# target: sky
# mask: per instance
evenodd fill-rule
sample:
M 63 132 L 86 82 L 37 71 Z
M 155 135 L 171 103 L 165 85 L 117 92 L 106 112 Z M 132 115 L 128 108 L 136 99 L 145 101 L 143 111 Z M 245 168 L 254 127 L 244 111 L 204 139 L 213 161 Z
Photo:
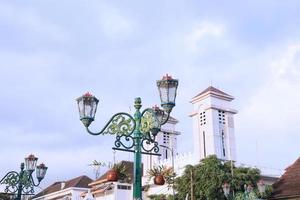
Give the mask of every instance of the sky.
M 271 169 L 284 169 L 295 161 L 299 156 L 300 127 L 299 123 L 300 103 L 300 14 L 298 10 L 300 2 L 296 0 L 279 1 L 275 0 L 229 1 L 172 0 L 148 1 L 134 0 L 130 1 L 76 0 L 44 1 L 32 0 L 0 0 L 0 143 L 1 149 L 0 176 L 11 170 L 17 170 L 24 157 L 32 153 L 49 167 L 46 177 L 41 185 L 42 189 L 55 181 L 66 180 L 85 174 L 93 178 L 93 170 L 88 165 L 94 160 L 113 162 L 112 146 L 115 138 L 108 136 L 93 136 L 88 134 L 79 120 L 79 116 L 75 99 L 87 91 L 91 92 L 100 100 L 95 120 L 90 128 L 95 131 L 99 130 L 114 113 L 122 111 L 132 113 L 134 97 L 142 97 L 143 108 L 161 104 L 155 82 L 167 73 L 178 79 L 179 83 L 176 105 L 171 115 L 180 121 L 176 128 L 182 133 L 178 140 L 179 152 L 192 152 L 192 121 L 188 115 L 192 112 L 191 98 L 211 85 L 235 97 L 232 107 L 240 112 L 235 116 L 235 132 L 237 147 L 237 158 L 239 162 Z M 132 160 L 134 156 L 130 153 L 116 152 L 116 160 Z

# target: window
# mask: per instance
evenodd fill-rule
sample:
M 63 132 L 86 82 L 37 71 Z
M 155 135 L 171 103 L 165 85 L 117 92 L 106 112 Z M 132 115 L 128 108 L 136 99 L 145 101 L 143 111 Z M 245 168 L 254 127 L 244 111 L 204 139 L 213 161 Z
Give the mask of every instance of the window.
M 205 135 L 205 131 L 203 131 L 203 141 L 204 153 L 204 157 L 206 157 L 206 146 Z
M 165 159 L 168 159 L 168 150 L 166 148 L 165 153 Z
M 219 123 L 221 124 L 225 124 L 225 111 L 219 110 L 218 109 Z
M 206 124 L 205 120 L 206 122 L 206 118 L 205 111 L 204 111 L 200 113 L 200 126 L 202 126 Z
M 131 186 L 123 185 L 118 185 L 117 188 L 123 190 L 131 190 Z
M 222 137 L 221 135 L 222 139 L 221 137 L 222 142 L 222 146 L 223 156 L 225 157 L 226 156 L 225 147 L 225 135 L 223 129 L 222 132 Z
M 170 143 L 170 134 L 165 132 L 163 134 L 163 143 L 166 144 Z

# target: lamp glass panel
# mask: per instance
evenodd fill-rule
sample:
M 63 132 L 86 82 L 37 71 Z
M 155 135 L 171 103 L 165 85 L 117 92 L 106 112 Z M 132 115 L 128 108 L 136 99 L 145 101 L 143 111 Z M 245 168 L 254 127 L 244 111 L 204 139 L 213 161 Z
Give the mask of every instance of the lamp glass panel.
M 47 169 L 48 168 L 44 165 L 42 164 L 38 166 L 37 165 L 36 171 L 36 175 L 37 179 L 43 179 L 45 176 Z
M 174 103 L 175 103 L 176 93 L 176 86 L 173 86 L 169 88 L 169 94 L 168 98 L 169 102 Z
M 31 155 L 26 158 L 25 159 L 25 169 L 30 171 L 34 171 L 35 170 L 38 158 L 37 158 L 32 155 Z
M 80 118 L 84 117 L 84 109 L 83 98 L 82 97 L 78 99 L 78 107 Z
M 160 96 L 162 104 L 168 103 L 169 101 L 169 91 L 167 87 L 161 87 L 159 88 L 160 92 Z
M 94 119 L 98 101 L 95 97 L 85 97 L 84 100 L 84 117 L 88 118 L 92 118 Z

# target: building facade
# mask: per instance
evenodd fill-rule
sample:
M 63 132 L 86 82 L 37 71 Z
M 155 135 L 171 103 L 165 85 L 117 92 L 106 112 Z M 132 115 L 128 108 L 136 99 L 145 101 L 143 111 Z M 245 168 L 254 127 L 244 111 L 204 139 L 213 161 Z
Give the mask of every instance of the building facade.
M 82 200 L 81 195 L 83 192 L 87 192 L 89 190 L 90 186 L 88 186 L 92 181 L 93 180 L 86 176 L 79 176 L 79 177 L 66 181 L 59 181 L 54 183 L 36 195 L 31 198 L 31 200 Z

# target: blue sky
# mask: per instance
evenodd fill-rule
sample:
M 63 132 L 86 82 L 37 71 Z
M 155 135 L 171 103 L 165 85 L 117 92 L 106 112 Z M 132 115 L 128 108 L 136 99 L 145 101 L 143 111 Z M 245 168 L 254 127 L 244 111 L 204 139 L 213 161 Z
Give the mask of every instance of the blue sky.
M 50 167 L 43 186 L 58 180 L 68 179 L 84 174 L 93 175 L 92 171 L 87 165 L 94 159 L 108 161 L 112 161 L 112 153 L 113 137 L 88 135 L 79 121 L 75 98 L 89 90 L 100 99 L 96 121 L 91 125 L 94 130 L 100 129 L 113 113 L 120 111 L 131 112 L 134 97 L 141 96 L 144 107 L 160 104 L 155 81 L 167 72 L 180 80 L 176 107 L 172 115 L 181 121 L 176 128 L 183 133 L 178 143 L 180 152 L 192 151 L 192 122 L 188 116 L 192 110 L 190 99 L 211 84 L 235 97 L 233 105 L 239 112 L 236 116 L 235 121 L 238 158 L 240 162 L 280 169 L 285 168 L 298 158 L 300 150 L 299 144 L 300 80 L 300 26 L 299 1 L 209 1 L 102 1 L 98 0 L 24 1 L 0 1 L 0 89 L 1 93 L 0 118 L 1 152 L 0 172 L 3 176 L 9 170 L 17 170 L 20 163 L 26 155 L 33 153 Z M 120 152 L 116 154 L 117 160 L 132 159 L 132 155 Z

